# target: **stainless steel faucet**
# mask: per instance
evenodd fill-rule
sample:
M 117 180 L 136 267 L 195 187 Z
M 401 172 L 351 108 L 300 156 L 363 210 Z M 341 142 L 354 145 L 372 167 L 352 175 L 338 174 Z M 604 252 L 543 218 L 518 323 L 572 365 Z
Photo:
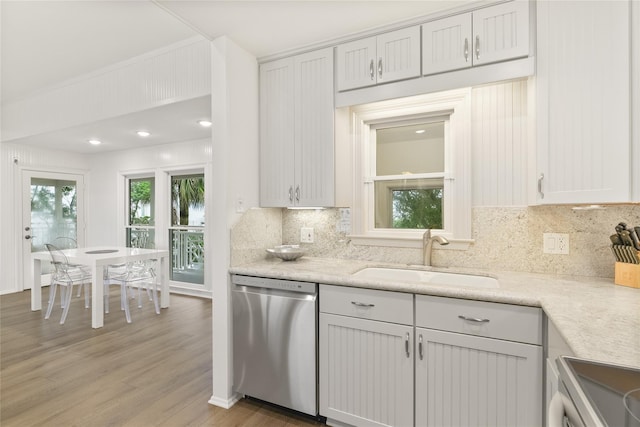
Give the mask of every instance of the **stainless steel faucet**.
M 445 237 L 441 236 L 431 236 L 431 230 L 427 229 L 423 235 L 423 266 L 431 266 L 432 250 L 434 240 L 435 241 L 444 246 L 449 244 L 449 241 Z

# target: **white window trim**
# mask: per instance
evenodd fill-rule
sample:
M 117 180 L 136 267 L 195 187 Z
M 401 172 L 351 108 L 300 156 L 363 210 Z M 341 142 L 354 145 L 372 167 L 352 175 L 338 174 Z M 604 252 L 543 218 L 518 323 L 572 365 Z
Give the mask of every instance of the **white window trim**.
M 402 121 L 425 116 L 449 116 L 447 133 L 449 147 L 445 161 L 445 180 L 449 180 L 447 197 L 451 202 L 450 217 L 445 219 L 445 230 L 436 233 L 449 239 L 453 243 L 446 249 L 458 249 L 467 247 L 471 238 L 471 88 L 461 89 L 353 107 L 350 112 L 351 116 L 353 144 L 354 173 L 352 181 L 353 185 L 353 233 L 350 237 L 354 244 L 384 246 L 409 247 L 421 247 L 423 230 L 394 230 L 390 229 L 378 230 L 372 229 L 369 224 L 373 224 L 370 220 L 372 202 L 365 187 L 367 180 L 371 181 L 369 172 L 366 168 L 372 155 L 370 149 L 371 127 L 382 122 Z

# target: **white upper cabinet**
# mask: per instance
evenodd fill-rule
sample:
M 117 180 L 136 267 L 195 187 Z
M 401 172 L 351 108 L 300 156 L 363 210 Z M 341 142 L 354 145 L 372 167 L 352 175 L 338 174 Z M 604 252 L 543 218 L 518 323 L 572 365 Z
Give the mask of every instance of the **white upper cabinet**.
M 260 68 L 260 203 L 262 207 L 317 206 L 332 206 L 334 202 L 334 161 L 333 48 L 328 48 L 263 64 Z
M 479 65 L 502 61 L 519 57 L 527 56 L 529 52 L 529 2 L 525 0 L 517 0 L 510 2 L 478 10 L 473 12 L 473 65 Z
M 631 1 L 558 2 L 540 1 L 537 5 L 537 76 L 536 81 L 537 101 L 537 166 L 535 183 L 537 192 L 536 202 L 542 204 L 583 203 L 611 203 L 632 201 L 632 185 L 634 179 L 630 165 L 633 152 L 630 131 L 631 122 L 630 97 L 632 79 L 630 60 L 630 48 L 631 30 L 629 22 Z
M 518 0 L 485 8 L 476 11 L 429 22 L 422 26 L 422 62 L 423 74 L 427 75 L 456 70 L 528 56 L 529 52 L 529 2 L 521 0 Z
M 336 72 L 337 80 L 337 90 L 341 91 L 401 80 L 420 76 L 420 26 L 414 26 L 343 44 L 337 46 Z
M 471 67 L 472 65 L 472 43 L 471 14 L 463 14 L 427 23 L 422 26 L 423 48 L 422 58 L 423 64 L 423 74 L 427 75 Z

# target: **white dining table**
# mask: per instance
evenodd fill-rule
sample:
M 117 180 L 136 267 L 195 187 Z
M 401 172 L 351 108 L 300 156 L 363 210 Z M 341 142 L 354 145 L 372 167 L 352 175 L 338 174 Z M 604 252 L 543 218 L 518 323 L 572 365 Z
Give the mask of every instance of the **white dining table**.
M 85 265 L 91 268 L 92 278 L 92 328 L 101 328 L 104 324 L 104 270 L 106 266 L 151 259 L 159 259 L 160 265 L 158 277 L 161 291 L 160 304 L 161 308 L 168 308 L 170 304 L 169 289 L 169 254 L 168 250 L 133 248 L 109 246 L 97 246 L 80 248 L 66 249 L 62 251 L 67 257 L 69 263 Z M 51 256 L 48 251 L 32 253 L 33 265 L 33 276 L 32 281 L 33 285 L 31 295 L 31 311 L 42 310 L 41 262 L 51 262 Z

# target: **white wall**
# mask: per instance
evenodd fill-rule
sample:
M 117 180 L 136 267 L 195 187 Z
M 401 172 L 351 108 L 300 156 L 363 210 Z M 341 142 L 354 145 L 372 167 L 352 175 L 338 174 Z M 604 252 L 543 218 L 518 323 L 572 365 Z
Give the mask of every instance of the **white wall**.
M 0 208 L 0 278 L 0 294 L 15 292 L 22 289 L 22 247 L 24 236 L 22 220 L 22 204 L 21 181 L 22 170 L 31 169 L 61 172 L 71 172 L 83 174 L 89 170 L 89 160 L 87 156 L 78 154 L 72 154 L 58 151 L 38 149 L 6 143 L 0 143 L 0 193 L 2 197 L 2 204 Z
M 231 228 L 241 218 L 241 213 L 236 212 L 236 201 L 241 198 L 246 209 L 259 205 L 258 150 L 258 67 L 256 58 L 239 47 L 225 36 L 212 41 L 212 75 L 213 167 L 212 175 L 216 191 L 212 203 L 212 215 L 210 240 L 213 246 L 207 252 L 213 261 L 212 272 L 213 300 L 213 388 L 210 403 L 227 408 L 234 404 L 237 398 L 232 391 L 232 348 L 229 269 L 231 260 L 230 251 Z
M 124 199 L 123 176 L 141 174 L 156 176 L 156 226 L 164 228 L 168 227 L 168 192 L 167 171 L 176 171 L 194 169 L 203 169 L 211 174 L 212 151 L 210 138 L 163 145 L 95 155 L 89 158 L 90 171 L 89 183 L 90 193 L 88 209 L 87 245 L 124 245 L 125 241 L 124 227 L 126 218 Z M 168 236 L 159 229 L 156 235 L 156 247 L 166 249 L 168 244 Z M 209 190 L 209 182 L 205 181 L 205 191 Z M 209 197 L 205 193 L 205 200 Z M 210 288 L 205 284 L 206 290 Z

